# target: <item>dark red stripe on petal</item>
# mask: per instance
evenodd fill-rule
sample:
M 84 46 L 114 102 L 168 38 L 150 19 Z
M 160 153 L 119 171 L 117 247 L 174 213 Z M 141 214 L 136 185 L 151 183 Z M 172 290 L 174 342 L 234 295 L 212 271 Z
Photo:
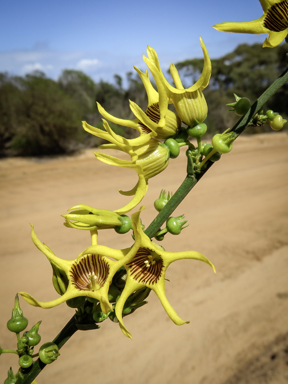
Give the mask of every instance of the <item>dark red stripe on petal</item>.
M 264 26 L 271 31 L 276 32 L 280 32 L 288 28 L 288 0 L 283 1 L 275 4 L 269 8 L 265 17 L 264 22 Z
M 74 264 L 72 265 L 70 273 L 71 280 L 73 285 L 80 290 L 86 291 L 91 290 L 91 284 L 92 280 L 101 288 L 104 284 L 109 274 L 109 264 L 105 261 L 103 257 L 99 255 L 87 255 Z
M 157 260 L 152 260 L 151 255 L 152 251 L 147 248 L 140 248 L 135 256 L 131 262 L 127 265 L 130 269 L 130 274 L 133 279 L 140 283 L 147 285 L 152 285 L 157 283 L 162 274 L 163 268 L 163 261 L 160 255 L 158 255 Z

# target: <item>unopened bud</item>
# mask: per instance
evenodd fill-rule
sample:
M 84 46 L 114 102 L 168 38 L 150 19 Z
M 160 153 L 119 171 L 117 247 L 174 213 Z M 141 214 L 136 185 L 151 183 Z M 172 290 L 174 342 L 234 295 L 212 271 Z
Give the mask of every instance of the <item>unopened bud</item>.
M 45 364 L 50 364 L 55 361 L 58 357 L 60 355 L 58 346 L 52 342 L 47 342 L 40 347 L 39 353 L 39 357 L 41 361 Z

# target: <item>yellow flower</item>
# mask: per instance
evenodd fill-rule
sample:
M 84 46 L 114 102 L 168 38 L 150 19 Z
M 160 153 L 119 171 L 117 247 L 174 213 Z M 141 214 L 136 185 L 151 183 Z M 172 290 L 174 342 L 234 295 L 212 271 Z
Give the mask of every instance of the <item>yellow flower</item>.
M 141 139 L 141 145 L 134 146 L 135 139 L 130 140 L 116 134 L 112 130 L 107 121 L 103 120 L 105 131 L 92 126 L 83 121 L 83 128 L 88 132 L 109 141 L 112 144 L 105 144 L 99 147 L 101 148 L 108 149 L 114 149 L 122 151 L 130 155 L 132 160 L 123 160 L 112 156 L 97 152 L 94 153 L 97 159 L 108 164 L 125 168 L 133 168 L 138 174 L 138 181 L 134 188 L 129 191 L 119 191 L 122 195 L 130 196 L 134 195 L 133 199 L 128 204 L 121 208 L 114 211 L 119 214 L 125 213 L 131 210 L 141 202 L 147 191 L 148 187 L 148 180 L 163 171 L 168 166 L 169 160 L 169 151 L 167 147 L 157 140 L 150 138 L 150 135 L 143 135 L 138 138 Z
M 122 315 L 123 308 L 127 299 L 132 293 L 145 287 L 149 288 L 156 293 L 168 315 L 175 324 L 180 325 L 190 322 L 181 319 L 168 301 L 165 292 L 165 274 L 168 267 L 172 262 L 182 259 L 194 259 L 202 261 L 211 266 L 215 272 L 213 264 L 204 256 L 200 253 L 195 251 L 179 252 L 174 253 L 165 251 L 154 243 L 146 236 L 141 227 L 140 218 L 140 211 L 132 215 L 133 228 L 134 228 L 135 241 L 138 242 L 136 254 L 131 257 L 128 262 L 124 265 L 126 269 L 127 273 L 126 285 L 116 305 L 115 312 L 119 322 L 122 331 L 127 337 L 133 338 L 124 325 Z
M 248 22 L 230 22 L 220 23 L 212 26 L 219 31 L 228 32 L 244 33 L 259 34 L 268 33 L 269 37 L 264 40 L 263 47 L 267 47 L 272 48 L 280 44 L 286 37 L 288 33 L 288 0 L 260 0 L 263 10 L 263 15 L 258 19 Z
M 38 301 L 29 294 L 25 292 L 20 292 L 23 298 L 31 305 L 46 308 L 51 308 L 71 299 L 82 296 L 87 296 L 99 300 L 103 313 L 107 314 L 113 308 L 108 299 L 108 291 L 114 275 L 119 268 L 136 253 L 139 240 L 135 239 L 135 246 L 130 249 L 119 250 L 110 248 L 105 246 L 93 245 L 93 254 L 89 253 L 85 250 L 74 260 L 69 261 L 59 258 L 44 244 L 38 239 L 32 226 L 31 236 L 34 243 L 39 250 L 44 253 L 52 265 L 60 270 L 65 274 L 68 281 L 68 285 L 66 291 L 57 299 L 47 302 Z M 111 260 L 110 257 L 116 260 Z
M 134 67 L 141 79 L 146 90 L 148 98 L 148 106 L 145 112 L 134 102 L 130 101 L 130 109 L 137 118 L 133 120 L 126 120 L 115 117 L 110 114 L 97 102 L 99 112 L 104 118 L 116 124 L 132 128 L 140 132 L 140 136 L 135 139 L 131 139 L 131 145 L 141 145 L 141 136 L 145 135 L 149 135 L 150 138 L 155 138 L 163 140 L 174 135 L 177 131 L 181 124 L 179 117 L 173 112 L 168 109 L 168 99 L 163 84 L 156 82 L 158 93 L 153 87 L 150 81 L 148 71 L 144 73 L 139 70 L 138 68 Z
M 176 88 L 172 87 L 165 78 L 161 70 L 157 54 L 154 49 L 148 46 L 147 50 L 148 58 L 143 55 L 143 58 L 150 70 L 157 84 L 161 82 L 164 86 L 168 97 L 174 105 L 177 113 L 181 120 L 189 126 L 193 126 L 204 121 L 208 112 L 207 104 L 202 91 L 208 85 L 211 75 L 211 62 L 206 48 L 201 38 L 199 38 L 204 56 L 204 64 L 202 74 L 196 83 L 192 86 L 184 90 L 184 88 L 177 70 L 174 64 L 171 62 L 170 71 Z

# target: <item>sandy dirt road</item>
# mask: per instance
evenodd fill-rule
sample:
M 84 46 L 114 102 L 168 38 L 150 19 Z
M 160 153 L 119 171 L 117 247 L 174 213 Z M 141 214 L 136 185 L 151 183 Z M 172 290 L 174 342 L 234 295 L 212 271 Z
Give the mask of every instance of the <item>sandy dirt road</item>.
M 103 323 L 100 330 L 76 333 L 61 351 L 61 355 L 57 362 L 45 368 L 37 380 L 39 384 L 113 383 L 126 384 L 260 384 L 264 383 L 277 384 L 288 383 L 288 140 L 287 133 L 272 133 L 250 137 L 240 137 L 234 145 L 233 151 L 212 167 L 182 204 L 176 210 L 177 215 L 184 213 L 190 225 L 179 237 L 167 236 L 162 245 L 169 251 L 197 250 L 209 258 L 217 267 L 217 275 L 206 264 L 190 260 L 180 261 L 171 265 L 167 273 L 167 296 L 179 315 L 191 323 L 178 327 L 173 324 L 164 311 L 157 297 L 152 293 L 148 299 L 149 303 L 124 320 L 134 340 L 125 338 L 117 325 L 108 320 Z M 119 195 L 118 189 L 130 189 L 137 180 L 135 171 L 119 169 L 100 163 L 94 157 L 91 149 L 77 156 L 50 160 L 10 159 L 0 160 L 1 247 L 0 270 L 1 275 L 0 310 L 1 348 L 14 348 L 14 337 L 4 327 L 10 317 L 15 293 L 24 290 L 44 302 L 58 297 L 51 283 L 51 271 L 49 263 L 31 241 L 29 223 L 33 223 L 38 237 L 61 258 L 73 259 L 89 245 L 89 232 L 65 228 L 61 216 L 69 208 L 77 204 L 85 204 L 100 208 L 115 209 L 125 205 L 129 198 Z M 185 157 L 183 152 L 180 158 L 170 161 L 169 167 L 159 176 L 149 181 L 148 193 L 142 202 L 147 208 L 141 216 L 147 226 L 157 212 L 151 206 L 162 188 L 173 192 L 185 177 Z M 65 304 L 49 310 L 32 307 L 22 300 L 21 305 L 32 326 L 39 320 L 43 320 L 40 328 L 43 342 L 50 341 L 74 313 Z M 116 248 L 131 246 L 131 235 L 118 235 L 112 229 L 100 233 L 98 242 Z M 4 381 L 9 367 L 17 367 L 17 356 L 4 354 L 0 359 L 0 382 Z

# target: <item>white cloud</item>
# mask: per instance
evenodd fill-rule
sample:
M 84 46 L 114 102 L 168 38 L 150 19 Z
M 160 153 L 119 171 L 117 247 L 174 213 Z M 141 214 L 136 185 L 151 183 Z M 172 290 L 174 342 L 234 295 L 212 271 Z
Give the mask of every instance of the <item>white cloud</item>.
M 36 70 L 45 71 L 53 69 L 53 66 L 48 64 L 46 65 L 44 65 L 38 62 L 34 63 L 32 63 L 24 65 L 22 68 L 22 72 L 24 73 L 31 72 Z
M 82 59 L 75 65 L 79 68 L 83 69 L 87 69 L 93 67 L 98 66 L 100 63 L 98 59 Z

